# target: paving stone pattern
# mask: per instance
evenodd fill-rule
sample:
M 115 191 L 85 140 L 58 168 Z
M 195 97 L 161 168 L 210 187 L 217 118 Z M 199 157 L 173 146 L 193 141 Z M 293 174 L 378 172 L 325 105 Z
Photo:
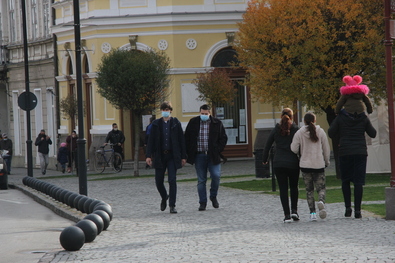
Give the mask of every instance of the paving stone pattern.
M 395 262 L 395 222 L 376 217 L 363 211 L 363 219 L 345 218 L 343 203 L 327 204 L 328 219 L 309 222 L 309 210 L 305 200 L 299 200 L 299 209 L 300 221 L 284 224 L 279 196 L 228 188 L 220 186 L 218 198 L 221 207 L 215 210 L 209 202 L 206 211 L 198 211 L 198 198 L 195 181 L 178 183 L 177 206 L 178 214 L 170 214 L 168 207 L 165 212 L 160 211 L 160 197 L 156 189 L 153 177 L 103 181 L 88 181 L 88 196 L 108 203 L 113 207 L 114 217 L 107 231 L 103 231 L 92 243 L 87 243 L 77 252 L 53 251 L 44 255 L 40 262 L 87 262 L 91 263 L 110 262 L 297 262 Z M 222 168 L 222 175 L 255 174 L 254 160 L 229 161 Z M 78 177 L 45 180 L 72 191 L 78 192 Z M 194 166 L 186 165 L 179 173 L 178 179 L 195 178 Z M 107 173 L 103 176 L 132 175 L 134 170 L 125 170 L 119 174 Z M 153 170 L 140 169 L 141 174 L 154 174 Z M 60 172 L 52 171 L 48 175 L 60 174 Z M 34 169 L 38 176 L 39 170 Z

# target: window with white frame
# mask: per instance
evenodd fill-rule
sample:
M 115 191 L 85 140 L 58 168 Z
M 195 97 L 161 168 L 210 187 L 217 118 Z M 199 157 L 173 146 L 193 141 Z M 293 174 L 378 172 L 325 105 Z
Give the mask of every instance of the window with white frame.
M 9 36 L 9 40 L 11 43 L 16 41 L 16 23 L 15 14 L 16 16 L 15 7 L 15 1 L 13 0 L 8 0 L 9 14 L 9 25 L 10 29 Z
M 48 0 L 44 0 L 43 5 L 43 33 L 44 37 L 49 37 L 50 35 L 50 25 L 51 27 L 50 12 L 49 2 Z
M 31 0 L 31 33 L 32 33 L 31 37 L 32 39 L 36 39 L 38 36 L 37 37 L 38 29 L 38 18 L 37 20 L 38 13 L 37 0 Z
M 21 124 L 20 113 L 20 109 L 18 105 L 18 91 L 13 91 L 12 94 L 12 107 L 13 113 L 14 143 L 14 156 L 18 156 L 22 155 L 21 134 Z

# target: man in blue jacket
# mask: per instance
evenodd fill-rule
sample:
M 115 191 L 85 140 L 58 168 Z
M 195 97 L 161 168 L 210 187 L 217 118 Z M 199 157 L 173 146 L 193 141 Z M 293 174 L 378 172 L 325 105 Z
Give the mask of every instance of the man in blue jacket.
M 155 120 L 152 124 L 147 146 L 146 157 L 146 162 L 149 166 L 153 165 L 155 169 L 155 180 L 157 189 L 162 199 L 160 206 L 161 211 L 165 210 L 167 206 L 167 198 L 169 201 L 170 213 L 177 213 L 176 207 L 176 196 L 177 192 L 176 175 L 177 170 L 183 167 L 186 162 L 186 152 L 184 136 L 181 124 L 178 119 L 170 116 L 173 108 L 169 102 L 163 102 L 160 107 L 162 116 L 162 118 Z M 169 194 L 168 196 L 164 183 L 164 176 L 167 169 L 168 174 Z

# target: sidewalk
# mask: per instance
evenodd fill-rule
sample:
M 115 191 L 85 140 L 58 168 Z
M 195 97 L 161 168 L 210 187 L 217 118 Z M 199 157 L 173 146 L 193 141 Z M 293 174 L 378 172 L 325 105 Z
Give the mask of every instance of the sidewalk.
M 327 204 L 328 215 L 327 219 L 314 222 L 308 222 L 309 211 L 305 200 L 299 200 L 299 209 L 300 221 L 287 224 L 282 223 L 283 215 L 279 197 L 260 193 L 220 187 L 218 198 L 220 209 L 214 209 L 209 203 L 207 211 L 199 212 L 196 181 L 181 182 L 184 179 L 195 178 L 194 166 L 188 165 L 179 171 L 178 182 L 177 206 L 178 214 L 170 214 L 168 209 L 162 213 L 159 208 L 160 198 L 156 189 L 153 177 L 145 177 L 141 175 L 154 175 L 154 170 L 140 169 L 140 178 L 96 181 L 91 180 L 101 176 L 88 176 L 88 196 L 105 201 L 113 207 L 114 217 L 108 230 L 103 232 L 91 243 L 86 243 L 80 251 L 74 252 L 55 250 L 47 253 L 39 262 L 225 262 L 394 262 L 395 256 L 395 222 L 377 218 L 363 212 L 363 219 L 345 218 L 343 203 Z M 255 163 L 253 159 L 226 162 L 222 167 L 222 176 L 246 174 L 255 174 Z M 78 177 L 46 179 L 44 180 L 72 191 L 78 192 Z M 21 180 L 26 173 L 25 169 L 15 168 L 9 177 L 9 181 L 28 191 L 33 192 L 23 185 Z M 107 173 L 102 177 L 123 176 L 131 176 L 134 170 L 125 170 L 119 174 Z M 48 171 L 46 175 L 62 175 L 57 171 Z M 332 164 L 326 174 L 334 174 Z M 34 177 L 40 177 L 39 170 L 34 170 Z

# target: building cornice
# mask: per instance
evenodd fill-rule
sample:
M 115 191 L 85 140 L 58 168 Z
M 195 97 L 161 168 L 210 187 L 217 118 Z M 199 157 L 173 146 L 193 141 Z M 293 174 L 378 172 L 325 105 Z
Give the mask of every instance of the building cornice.
M 208 12 L 189 13 L 177 14 L 171 13 L 167 14 L 143 15 L 124 16 L 118 17 L 92 17 L 85 19 L 81 19 L 81 33 L 92 31 L 121 29 L 136 30 L 144 28 L 158 28 L 186 26 L 191 27 L 196 26 L 219 25 L 229 24 L 230 25 L 234 25 L 238 22 L 242 21 L 242 14 L 245 12 L 237 11 L 231 12 L 214 12 L 206 13 Z M 69 34 L 73 31 L 73 22 L 71 21 L 66 23 L 59 23 L 52 27 L 52 32 L 58 35 L 62 33 Z M 163 30 L 171 34 L 177 33 L 182 34 L 190 30 L 177 30 L 175 27 L 175 30 Z

